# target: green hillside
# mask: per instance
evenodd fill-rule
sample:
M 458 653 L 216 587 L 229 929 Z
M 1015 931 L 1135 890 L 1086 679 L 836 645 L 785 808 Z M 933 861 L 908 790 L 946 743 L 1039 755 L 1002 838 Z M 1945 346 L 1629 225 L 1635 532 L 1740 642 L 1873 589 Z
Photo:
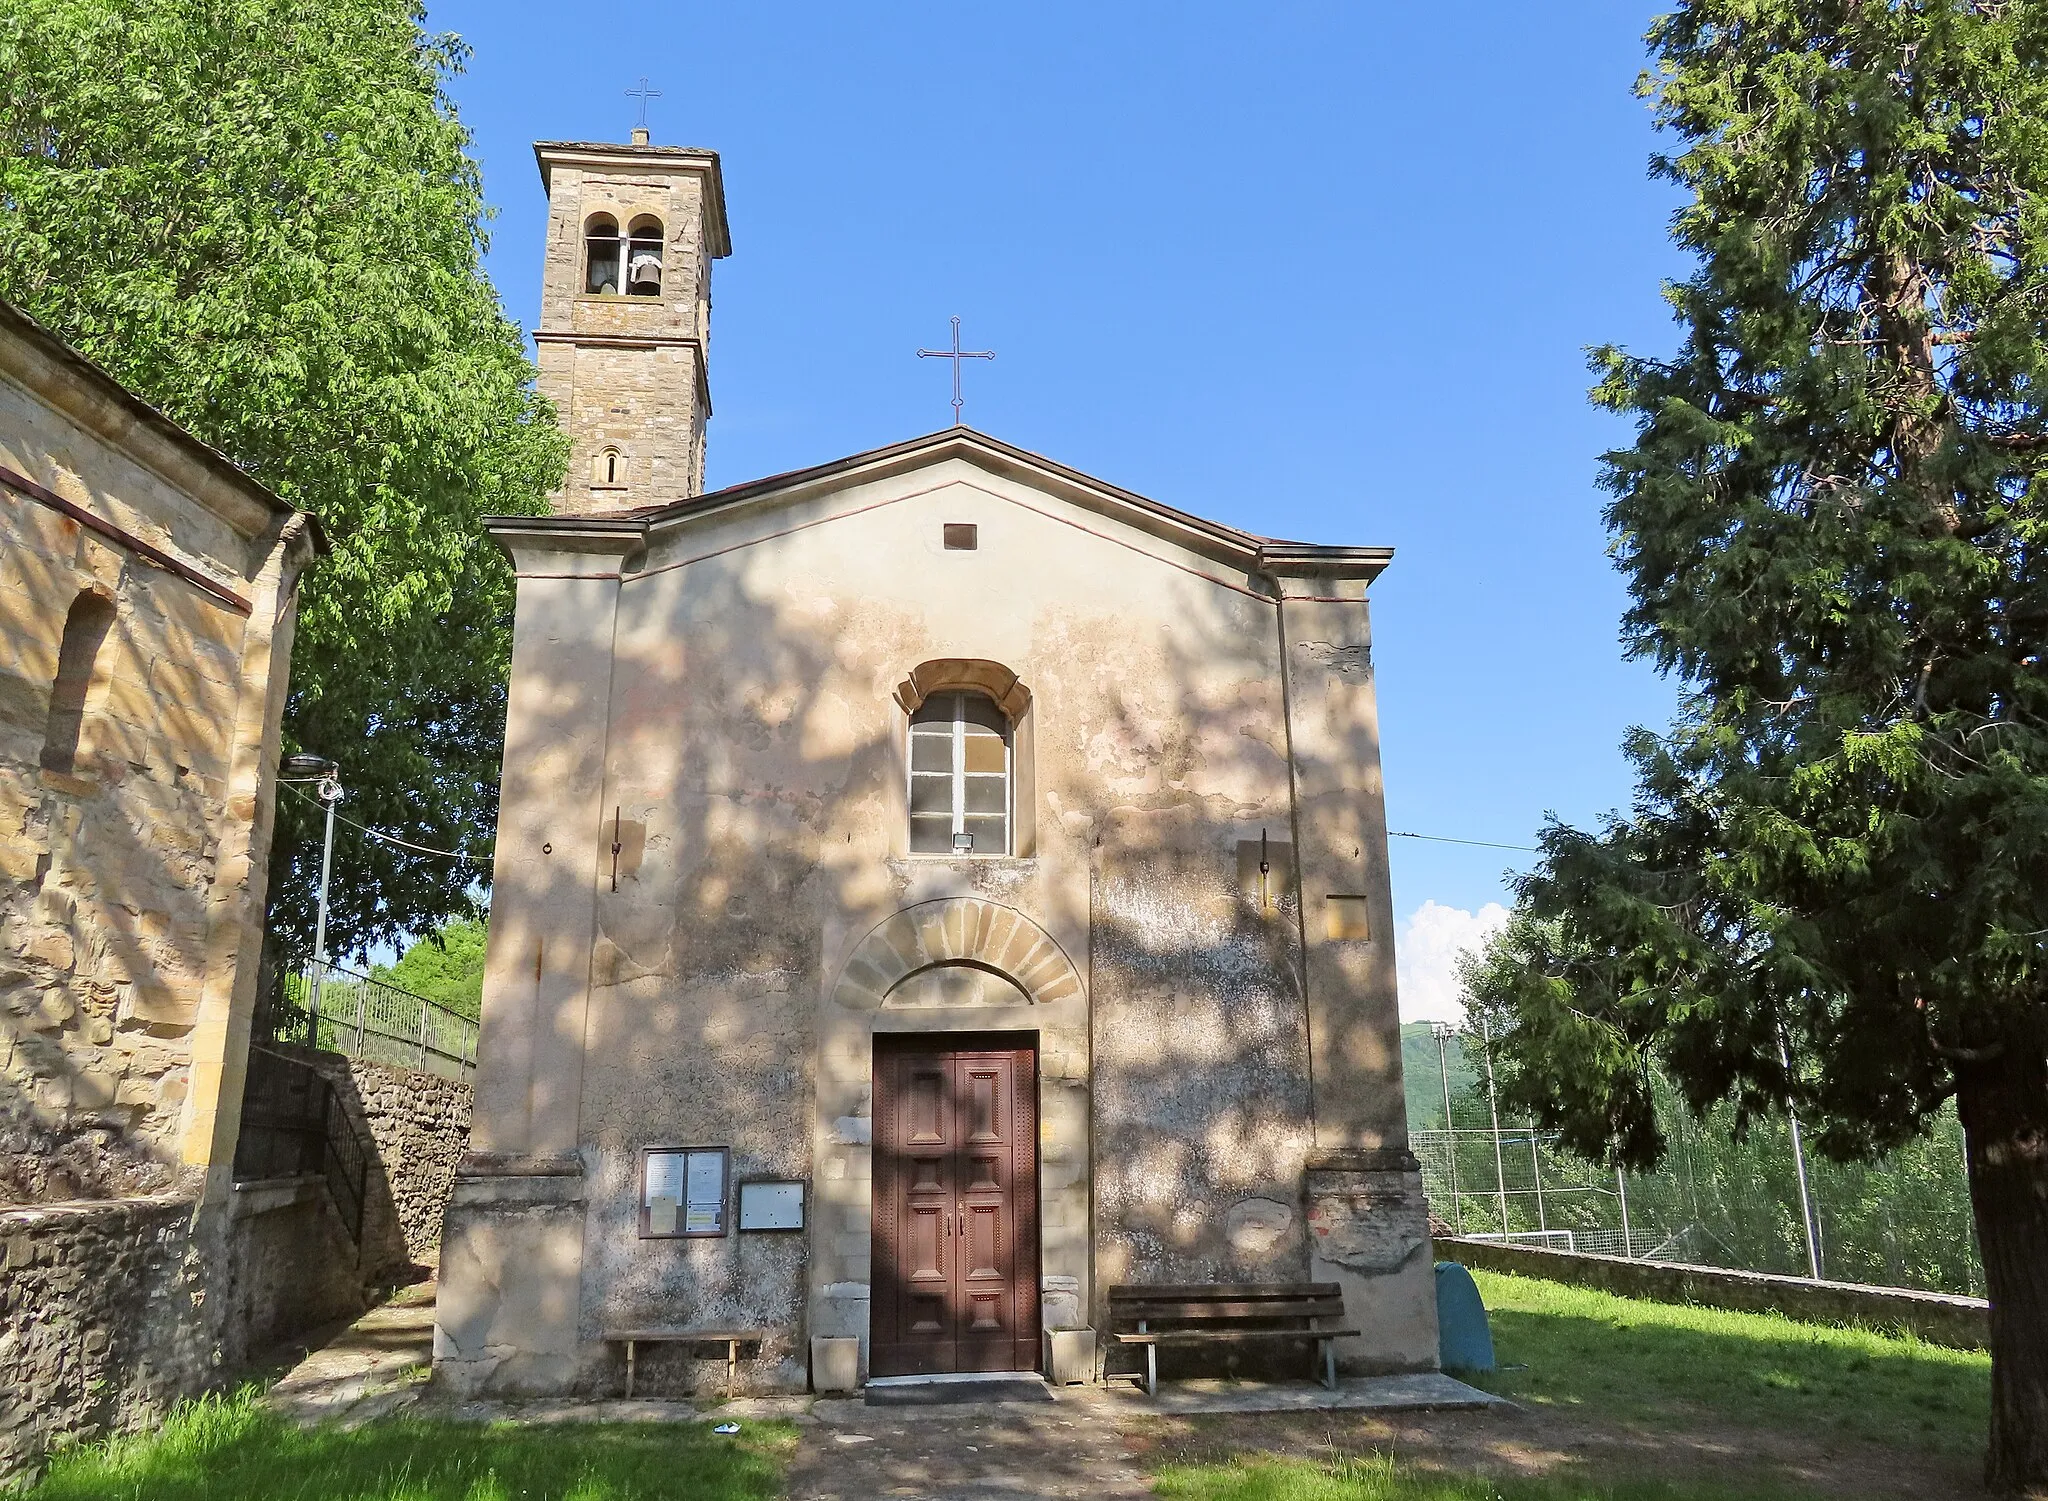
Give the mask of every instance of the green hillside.
M 1410 1130 L 1444 1130 L 1443 1078 L 1439 1068 L 1439 1049 L 1427 1022 L 1414 1022 L 1401 1026 L 1405 1092 Z M 1468 1113 L 1476 1110 L 1484 1116 L 1484 1101 L 1476 1047 L 1471 1058 L 1466 1057 L 1459 1038 L 1453 1037 L 1444 1044 L 1444 1058 L 1447 1063 L 1453 1100 L 1461 1125 L 1485 1124 L 1483 1120 L 1468 1119 Z

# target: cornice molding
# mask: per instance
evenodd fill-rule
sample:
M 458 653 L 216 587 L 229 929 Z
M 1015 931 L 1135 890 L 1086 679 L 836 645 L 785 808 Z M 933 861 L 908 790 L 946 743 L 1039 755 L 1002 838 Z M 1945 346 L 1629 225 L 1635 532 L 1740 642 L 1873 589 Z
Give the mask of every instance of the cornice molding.
M 848 489 L 957 459 L 1129 523 L 1169 543 L 1276 584 L 1281 579 L 1372 580 L 1393 560 L 1392 548 L 1319 545 L 1259 537 L 1149 499 L 971 429 L 956 427 L 816 466 L 772 476 L 696 496 L 599 518 L 553 518 L 565 538 L 587 527 L 637 525 L 649 541 L 707 518 L 756 506 L 793 504 L 828 491 Z M 1275 595 L 1298 591 L 1273 587 Z

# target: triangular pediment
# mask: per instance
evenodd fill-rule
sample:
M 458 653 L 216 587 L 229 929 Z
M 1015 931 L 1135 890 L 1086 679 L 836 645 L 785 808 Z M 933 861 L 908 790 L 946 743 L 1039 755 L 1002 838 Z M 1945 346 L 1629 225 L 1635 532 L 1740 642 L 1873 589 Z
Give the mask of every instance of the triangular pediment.
M 961 466 L 1007 484 L 1021 485 L 1148 534 L 1172 548 L 1258 574 L 1371 580 L 1391 561 L 1391 548 L 1310 544 L 1266 538 L 1195 515 L 1116 486 L 970 428 L 953 427 L 893 445 L 667 503 L 595 516 L 491 519 L 489 529 L 507 548 L 542 543 L 551 550 L 619 554 L 638 550 L 715 521 L 801 506 L 834 493 L 872 486 L 946 466 Z

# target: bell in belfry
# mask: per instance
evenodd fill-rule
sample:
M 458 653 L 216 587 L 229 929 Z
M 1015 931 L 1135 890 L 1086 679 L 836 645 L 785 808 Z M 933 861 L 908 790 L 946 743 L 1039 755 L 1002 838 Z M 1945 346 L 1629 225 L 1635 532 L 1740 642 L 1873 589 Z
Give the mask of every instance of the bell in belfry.
M 629 265 L 629 288 L 637 293 L 659 293 L 661 281 L 661 262 L 658 255 L 641 251 L 633 256 Z

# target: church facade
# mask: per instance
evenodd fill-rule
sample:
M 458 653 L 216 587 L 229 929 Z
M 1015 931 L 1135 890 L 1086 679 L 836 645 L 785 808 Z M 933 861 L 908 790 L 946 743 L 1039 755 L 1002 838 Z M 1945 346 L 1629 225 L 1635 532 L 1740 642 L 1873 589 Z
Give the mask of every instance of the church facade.
M 465 1393 L 610 1392 L 625 1378 L 624 1332 L 746 1334 L 738 1379 L 753 1391 L 804 1390 L 817 1351 L 855 1349 L 863 1376 L 1039 1369 L 1043 1330 L 1098 1325 L 1113 1284 L 1339 1281 L 1357 1336 L 1338 1347 L 1347 1370 L 1432 1369 L 1437 1347 L 1425 1204 L 1405 1125 L 1368 598 L 1388 550 L 1271 541 L 1197 518 L 961 427 L 791 474 L 702 494 L 710 263 L 729 249 L 716 156 L 638 142 L 539 146 L 551 207 L 540 361 L 577 455 L 553 515 L 493 524 L 518 573 L 517 619 L 474 1125 L 447 1218 L 436 1343 L 436 1378 Z M 639 1389 L 682 1392 L 724 1385 L 726 1350 L 682 1343 L 640 1348 Z

